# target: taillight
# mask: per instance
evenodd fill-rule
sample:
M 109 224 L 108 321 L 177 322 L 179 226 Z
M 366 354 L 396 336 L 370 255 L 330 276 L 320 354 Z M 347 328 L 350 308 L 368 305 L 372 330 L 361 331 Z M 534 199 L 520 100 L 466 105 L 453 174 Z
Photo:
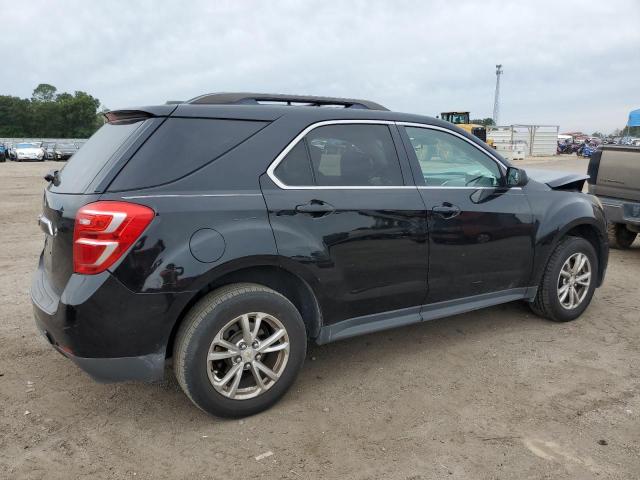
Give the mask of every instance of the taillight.
M 73 242 L 73 254 L 74 272 L 82 274 L 96 274 L 105 270 L 118 260 L 122 255 L 140 236 L 152 220 L 155 214 L 151 208 L 133 203 L 113 201 L 101 201 L 82 206 L 76 214 Z

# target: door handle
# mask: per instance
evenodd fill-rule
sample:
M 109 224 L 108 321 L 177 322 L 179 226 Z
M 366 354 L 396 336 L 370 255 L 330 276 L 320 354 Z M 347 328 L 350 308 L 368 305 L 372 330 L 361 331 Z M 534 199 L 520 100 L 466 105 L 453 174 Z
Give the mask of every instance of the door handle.
M 311 200 L 309 203 L 298 205 L 295 208 L 296 212 L 301 213 L 309 214 L 314 217 L 320 217 L 331 214 L 335 211 L 335 207 L 334 207 L 328 203 L 318 200 Z
M 455 217 L 459 215 L 461 211 L 459 207 L 451 204 L 444 204 L 440 206 L 433 207 L 432 211 L 436 214 L 445 219 L 450 219 Z

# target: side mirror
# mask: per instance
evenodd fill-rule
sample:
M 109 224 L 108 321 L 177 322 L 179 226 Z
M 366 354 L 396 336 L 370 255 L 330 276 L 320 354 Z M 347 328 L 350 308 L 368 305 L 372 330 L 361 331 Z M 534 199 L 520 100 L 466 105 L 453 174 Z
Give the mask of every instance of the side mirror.
M 519 168 L 513 167 L 508 167 L 506 175 L 506 187 L 521 187 L 526 185 L 528 181 L 528 177 L 525 170 Z

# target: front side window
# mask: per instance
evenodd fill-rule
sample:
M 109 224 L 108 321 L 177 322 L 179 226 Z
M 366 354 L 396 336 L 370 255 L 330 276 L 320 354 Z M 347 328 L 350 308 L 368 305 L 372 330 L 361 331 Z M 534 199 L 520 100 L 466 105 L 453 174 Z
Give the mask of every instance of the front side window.
M 468 142 L 452 134 L 439 130 L 416 127 L 404 127 L 408 136 L 418 161 L 425 185 L 430 186 L 455 187 L 495 187 L 500 185 L 502 176 L 500 169 L 495 161 Z
M 337 124 L 318 127 L 310 132 L 293 148 L 276 168 L 274 173 L 279 180 L 289 186 L 301 186 L 312 185 L 328 187 L 348 187 L 403 186 L 403 180 L 399 161 L 388 125 L 364 124 Z

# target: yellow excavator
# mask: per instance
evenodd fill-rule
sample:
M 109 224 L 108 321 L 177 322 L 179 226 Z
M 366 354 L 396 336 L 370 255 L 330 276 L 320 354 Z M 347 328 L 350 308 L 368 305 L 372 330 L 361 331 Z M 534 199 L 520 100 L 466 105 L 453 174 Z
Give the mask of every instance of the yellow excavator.
M 471 134 L 477 137 L 491 146 L 495 148 L 492 138 L 487 141 L 487 136 L 486 127 L 482 125 L 470 123 L 470 112 L 442 112 L 440 117 L 441 119 L 454 124 L 465 130 Z

